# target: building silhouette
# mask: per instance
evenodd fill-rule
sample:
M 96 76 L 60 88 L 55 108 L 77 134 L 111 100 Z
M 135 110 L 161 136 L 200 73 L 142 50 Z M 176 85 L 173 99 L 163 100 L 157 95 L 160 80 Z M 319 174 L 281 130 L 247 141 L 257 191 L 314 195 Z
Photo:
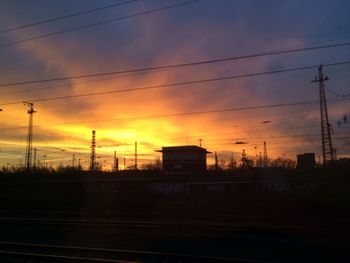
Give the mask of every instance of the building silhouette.
M 164 175 L 194 175 L 203 173 L 207 170 L 206 156 L 209 152 L 204 148 L 192 145 L 193 146 L 182 146 L 164 147 L 158 152 L 162 152 L 162 167 Z
M 316 167 L 315 154 L 316 153 L 303 153 L 305 154 L 301 154 L 297 155 L 297 169 L 305 170 L 309 170 L 314 168 Z

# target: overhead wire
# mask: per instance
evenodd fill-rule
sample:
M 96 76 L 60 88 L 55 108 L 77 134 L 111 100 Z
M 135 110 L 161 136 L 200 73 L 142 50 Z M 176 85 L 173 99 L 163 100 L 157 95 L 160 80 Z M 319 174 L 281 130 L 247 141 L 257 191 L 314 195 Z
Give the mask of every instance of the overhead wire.
M 143 72 L 138 72 L 126 74 L 119 75 L 111 77 L 109 77 L 98 79 L 89 79 L 80 81 L 73 84 L 62 84 L 50 86 L 42 87 L 27 88 L 2 92 L 0 92 L 0 96 L 15 94 L 19 93 L 32 92 L 42 90 L 60 88 L 76 86 L 78 86 L 90 83 L 100 82 L 122 78 L 132 76 L 137 76 L 150 73 L 162 71 L 166 69 L 162 69 L 158 70 Z
M 174 8 L 190 4 L 197 2 L 202 0 L 191 0 L 189 1 L 182 2 L 175 4 L 169 5 L 158 8 L 146 10 L 145 11 L 137 12 L 133 14 L 123 16 L 94 23 L 75 27 L 44 34 L 43 34 L 28 38 L 0 44 L 0 48 L 11 46 L 26 42 L 49 37 L 57 35 L 66 33 L 80 30 L 97 26 L 104 24 L 115 22 L 135 17 L 139 16 L 143 16 L 146 15 L 163 11 Z
M 350 46 L 350 41 L 345 43 L 341 43 L 329 45 L 318 46 L 302 48 L 282 50 L 278 51 L 268 51 L 257 53 L 245 55 L 215 59 L 198 61 L 173 64 L 163 65 L 158 66 L 137 68 L 131 69 L 127 69 L 116 71 L 96 73 L 65 77 L 50 78 L 44 79 L 32 80 L 17 82 L 1 83 L 0 87 L 10 86 L 14 86 L 55 81 L 70 80 L 84 78 L 88 78 L 102 76 L 122 74 L 128 73 L 132 73 L 146 71 L 151 71 L 163 69 L 177 68 L 181 67 L 194 66 L 202 65 L 228 61 L 239 60 L 251 58 L 267 56 L 281 54 L 293 53 L 297 52 L 314 50 L 330 48 L 337 47 Z
M 244 145 L 236 145 L 233 139 L 221 140 L 214 141 L 210 140 L 203 143 L 208 146 L 211 145 L 229 145 L 233 147 L 244 147 L 246 148 L 250 146 L 253 147 L 263 143 L 261 142 L 268 140 L 268 145 L 277 145 L 281 144 L 285 145 L 291 143 L 296 146 L 296 142 L 290 142 L 282 141 L 284 142 L 279 141 L 277 142 L 273 139 L 290 138 L 307 138 L 307 142 L 314 140 L 318 140 L 319 134 L 295 134 L 297 135 L 281 136 L 278 135 L 274 136 L 267 136 L 255 137 L 253 143 L 251 140 Z M 42 145 L 36 148 L 43 148 L 52 149 L 47 151 L 63 154 L 72 153 L 72 150 L 66 151 L 68 150 L 61 151 L 63 150 L 57 151 L 57 147 L 53 147 Z M 335 140 L 345 140 L 350 139 L 350 136 L 340 136 L 332 138 Z M 10 148 L 11 145 L 21 148 L 25 145 L 13 144 L 8 144 L 5 148 Z M 304 141 L 297 141 L 303 144 L 306 142 Z M 88 149 L 88 147 L 81 147 L 81 149 Z M 172 144 L 172 142 L 168 140 L 168 144 Z M 250 140 L 250 137 L 246 137 L 246 139 Z M 64 145 L 60 148 L 66 148 Z M 256 139 L 261 139 L 257 142 Z M 231 142 L 224 142 L 226 141 L 233 141 Z M 129 146 L 133 146 L 131 143 Z M 113 146 L 108 146 L 111 147 Z
M 204 114 L 219 113 L 239 111 L 243 111 L 261 109 L 275 108 L 295 106 L 305 105 L 312 104 L 317 104 L 320 102 L 316 100 L 312 100 L 308 101 L 303 101 L 288 103 L 269 104 L 243 107 L 228 108 L 212 110 L 194 111 L 182 112 L 166 114 L 149 115 L 145 115 L 130 117 L 112 118 L 104 119 L 100 119 L 81 121 L 74 121 L 58 123 L 48 123 L 44 125 L 36 125 L 42 127 L 48 126 L 63 125 L 67 125 L 82 124 L 102 122 L 117 121 L 129 120 L 146 119 L 152 119 L 169 117 L 186 116 L 200 115 Z M 342 99 L 337 99 L 327 100 L 330 102 L 345 102 L 350 101 L 350 98 L 344 98 Z M 22 126 L 20 127 L 12 127 L 15 128 L 24 128 L 27 126 Z M 12 128 L 4 128 L 0 130 L 13 129 Z
M 134 117 L 138 119 L 139 118 L 149 118 L 147 117 Z M 94 120 L 97 122 L 102 121 L 106 121 L 104 120 Z M 343 100 L 330 100 L 333 101 L 345 101 Z M 74 123 L 63 123 L 66 124 L 76 124 Z M 158 114 L 156 118 L 158 118 L 158 116 L 163 117 L 159 115 Z M 346 62 L 347 65 L 350 62 Z M 318 66 L 314 66 L 311 68 L 313 68 Z M 323 66 L 330 66 L 326 64 L 326 65 Z M 185 114 L 183 115 L 188 115 L 189 114 Z M 174 116 L 176 115 L 172 115 L 170 116 Z M 183 114 L 183 113 L 181 114 L 182 116 Z M 93 96 L 95 95 L 90 95 Z M 193 113 L 196 114 L 198 113 Z M 202 113 L 205 114 L 207 113 Z M 339 138 L 334 138 L 337 139 Z M 180 83 L 179 85 L 181 85 Z M 200 114 L 199 112 L 198 114 Z M 132 119 L 134 119 L 133 117 Z M 114 118 L 113 120 L 115 120 Z M 76 123 L 78 123 L 77 121 Z M 302 136 L 301 134 L 300 136 Z M 317 136 L 319 136 L 318 134 Z
M 224 110 L 218 110 L 220 111 L 214 111 L 196 112 L 185 113 L 166 115 L 148 116 L 144 116 L 136 117 L 137 118 L 141 118 L 160 117 L 166 117 L 180 115 L 186 115 L 199 114 L 203 114 L 211 112 L 222 112 Z M 290 103 L 282 105 L 281 104 L 273 105 L 266 105 L 262 107 L 264 108 L 270 107 L 289 106 L 294 105 L 299 105 L 311 103 L 318 103 L 318 101 L 312 101 L 314 102 L 309 101 L 307 102 L 299 102 L 296 104 L 295 103 L 293 104 Z M 224 111 L 230 110 L 228 111 L 236 110 L 253 109 L 257 107 L 248 107 L 246 108 L 227 109 L 223 109 L 225 110 Z M 335 100 L 330 100 L 333 101 L 346 101 L 346 99 L 337 99 Z M 105 121 L 107 120 L 94 120 L 94 122 Z M 67 124 L 71 124 L 76 123 L 78 122 L 73 122 L 69 123 L 64 123 Z M 134 120 L 135 118 L 135 117 L 133 118 Z
M 255 144 L 250 141 L 253 137 L 253 140 L 260 139 L 261 141 L 266 140 L 270 140 L 281 139 L 285 138 L 285 139 L 302 137 L 300 138 L 317 137 L 321 137 L 321 135 L 316 133 L 296 134 L 292 133 L 292 134 L 281 135 L 277 135 L 257 136 L 252 136 L 238 137 L 237 139 L 231 138 L 223 138 L 225 139 L 220 138 L 208 139 L 205 141 L 210 142 L 224 142 L 229 141 L 234 145 L 251 145 Z M 342 136 L 333 136 L 332 139 L 350 139 L 350 136 L 346 136 L 340 135 Z M 241 144 L 236 144 L 235 142 L 239 141 L 238 140 L 248 141 Z M 213 136 L 217 136 L 214 132 Z M 182 137 L 182 139 L 187 139 L 184 137 Z M 207 138 L 204 135 L 203 138 Z
M 130 92 L 147 90 L 154 89 L 166 88 L 179 86 L 196 84 L 201 83 L 215 82 L 217 81 L 237 79 L 251 77 L 267 75 L 280 73 L 287 72 L 299 71 L 304 70 L 313 69 L 318 67 L 318 65 L 314 65 L 312 66 L 307 66 L 291 68 L 261 72 L 227 76 L 222 77 L 210 78 L 198 80 L 179 82 L 164 84 L 147 86 L 136 88 L 131 88 L 114 90 L 99 92 L 85 93 L 73 95 L 62 96 L 32 99 L 29 100 L 32 102 L 41 102 L 68 99 L 86 97 L 111 94 L 116 93 Z M 350 61 L 341 61 L 343 62 L 329 63 L 323 65 L 327 67 L 344 65 L 350 64 Z M 23 100 L 19 101 L 7 102 L 0 103 L 1 106 L 23 103 Z
M 221 122 L 224 120 L 233 120 L 236 122 L 240 120 L 245 120 L 248 118 L 261 118 L 255 115 L 248 117 L 245 114 L 244 118 L 240 119 L 236 117 L 224 118 L 217 119 L 213 120 L 206 120 L 196 121 L 196 123 L 200 123 Z M 133 129 L 162 127 L 165 125 L 163 124 L 157 124 L 151 123 L 153 124 L 141 125 L 132 125 L 127 127 L 127 129 Z M 310 128 L 319 127 L 319 125 L 291 127 L 287 127 L 281 126 L 281 123 L 278 123 L 279 130 L 284 129 L 291 130 L 295 129 L 304 128 Z M 62 123 L 56 123 L 42 124 L 38 123 L 40 124 L 35 125 L 36 128 L 53 127 L 57 125 L 74 125 L 75 124 Z M 0 131 L 12 130 L 19 129 L 27 129 L 27 126 L 13 126 L 9 127 L 5 127 L 0 129 Z M 195 137 L 195 136 L 204 138 L 208 136 L 212 136 L 212 132 L 211 134 L 191 135 L 191 137 Z M 115 121 L 115 119 L 110 119 L 106 120 L 95 120 L 95 123 L 100 122 Z M 285 112 L 281 114 L 291 114 L 295 115 L 296 113 L 294 109 L 293 112 Z M 280 115 L 282 111 L 275 112 L 269 113 L 269 116 L 274 113 Z M 235 125 L 231 123 L 229 128 L 235 129 Z M 233 134 L 232 130 L 231 132 L 221 133 L 221 135 L 229 134 Z M 266 126 L 260 125 L 261 126 L 252 127 L 255 129 Z M 84 124 L 83 122 L 75 123 L 76 124 Z M 182 139 L 186 137 L 175 137 Z M 184 117 L 192 116 L 190 115 L 185 115 Z M 259 113 L 263 113 L 260 110 Z M 89 124 L 91 120 L 88 120 Z M 182 126 L 184 124 L 179 124 Z M 242 128 L 241 126 L 238 127 Z M 242 129 L 239 130 L 242 131 Z
M 128 4 L 139 1 L 140 0 L 129 0 L 127 1 L 121 2 L 95 8 L 77 12 L 61 16 L 51 18 L 42 20 L 35 22 L 30 23 L 12 27 L 7 28 L 3 29 L 0 30 L 0 34 L 14 31 L 31 27 L 43 24 L 61 20 L 86 14 L 96 12 L 103 10 L 112 8 Z

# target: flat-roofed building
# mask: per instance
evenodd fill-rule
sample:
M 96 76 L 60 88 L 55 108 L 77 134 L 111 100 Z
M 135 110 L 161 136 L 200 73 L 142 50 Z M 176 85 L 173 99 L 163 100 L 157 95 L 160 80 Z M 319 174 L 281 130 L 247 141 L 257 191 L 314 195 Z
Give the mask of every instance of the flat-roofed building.
M 305 170 L 309 170 L 314 168 L 316 167 L 315 154 L 316 153 L 303 153 L 305 154 L 301 154 L 297 155 L 297 169 Z
M 182 146 L 164 147 L 158 152 L 162 152 L 162 163 L 163 173 L 166 175 L 199 175 L 205 172 L 207 168 L 206 160 L 206 156 L 209 152 L 204 148 L 192 145 L 190 146 Z

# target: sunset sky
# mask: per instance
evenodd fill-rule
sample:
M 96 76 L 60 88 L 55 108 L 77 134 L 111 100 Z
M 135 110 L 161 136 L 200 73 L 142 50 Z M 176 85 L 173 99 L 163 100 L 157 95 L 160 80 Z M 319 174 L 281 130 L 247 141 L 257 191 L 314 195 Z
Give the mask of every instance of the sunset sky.
M 202 139 L 202 146 L 212 152 L 217 151 L 219 159 L 229 160 L 232 152 L 238 160 L 244 148 L 251 158 L 261 151 L 266 140 L 269 158 L 281 156 L 295 160 L 298 153 L 315 152 L 318 158 L 321 154 L 320 123 L 318 84 L 309 82 L 317 76 L 317 67 L 301 70 L 172 86 L 166 84 L 188 82 L 296 68 L 347 62 L 341 65 L 325 66 L 324 73 L 331 79 L 325 83 L 330 122 L 334 128 L 333 143 L 339 157 L 350 157 L 350 123 L 337 124 L 346 115 L 350 118 L 350 45 L 225 61 L 200 65 L 82 78 L 24 84 L 4 85 L 35 80 L 69 77 L 236 57 L 271 51 L 350 43 L 350 1 L 344 0 L 293 1 L 223 0 L 188 1 L 184 0 L 142 0 L 136 1 L 118 0 L 63 0 L 57 1 L 35 0 L 5 0 L 0 2 L 0 110 L 0 166 L 24 164 L 28 114 L 23 101 L 33 101 L 35 110 L 33 147 L 38 149 L 38 160 L 44 160 L 52 166 L 71 164 L 73 152 L 85 168 L 88 164 L 92 130 L 96 130 L 98 161 L 104 164 L 104 169 L 111 169 L 113 152 L 120 158 L 126 158 L 128 166 L 133 164 L 134 142 L 138 141 L 139 163 L 151 162 L 161 154 L 154 152 L 164 146 L 195 145 Z M 111 5 L 118 3 L 124 4 L 22 28 L 16 27 Z M 55 32 L 90 25 L 114 19 L 114 21 L 62 33 Z M 259 107 L 269 105 L 305 102 L 311 103 L 280 107 Z M 72 98 L 56 98 L 82 94 L 91 95 Z M 96 95 L 90 93 L 116 91 L 112 93 Z M 213 163 L 213 155 L 208 155 L 208 164 Z M 247 144 L 234 144 L 241 140 Z M 43 97 L 54 99 L 40 101 Z M 124 168 L 121 160 L 120 169 Z

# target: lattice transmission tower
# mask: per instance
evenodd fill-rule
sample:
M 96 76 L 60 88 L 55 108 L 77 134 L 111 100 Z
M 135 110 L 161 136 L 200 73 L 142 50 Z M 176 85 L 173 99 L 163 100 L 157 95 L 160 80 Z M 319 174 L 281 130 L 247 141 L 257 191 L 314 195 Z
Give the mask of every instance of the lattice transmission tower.
M 32 155 L 33 147 L 32 149 L 33 135 L 33 115 L 35 112 L 33 103 L 29 102 L 23 102 L 25 103 L 23 104 L 28 106 L 28 110 L 27 112 L 29 115 L 29 119 L 27 137 L 27 142 L 25 158 L 25 166 L 27 170 L 31 170 L 30 169 L 32 166 Z
M 323 74 L 323 68 L 322 64 L 321 64 L 318 69 L 318 76 L 316 76 L 314 80 L 310 82 L 319 82 L 320 107 L 321 127 L 321 131 L 322 151 L 323 165 L 326 165 L 327 161 L 331 161 L 334 160 L 334 150 L 332 145 L 331 130 L 332 128 L 330 123 L 329 122 L 327 106 L 327 103 L 325 93 L 324 82 L 329 80 L 329 78 Z
M 96 133 L 94 129 L 92 132 L 92 135 L 91 148 L 90 165 L 90 171 L 95 171 L 96 169 L 96 157 L 95 153 L 96 145 Z

